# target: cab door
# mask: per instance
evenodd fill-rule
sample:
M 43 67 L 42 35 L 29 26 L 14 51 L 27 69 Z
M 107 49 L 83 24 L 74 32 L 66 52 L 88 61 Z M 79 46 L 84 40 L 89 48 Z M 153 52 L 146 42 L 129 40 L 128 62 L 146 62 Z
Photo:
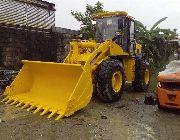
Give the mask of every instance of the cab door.
M 135 22 L 132 20 L 130 20 L 129 24 L 130 22 L 129 33 L 130 46 L 129 49 L 130 54 L 132 57 L 135 53 L 135 47 L 136 43 L 135 36 Z

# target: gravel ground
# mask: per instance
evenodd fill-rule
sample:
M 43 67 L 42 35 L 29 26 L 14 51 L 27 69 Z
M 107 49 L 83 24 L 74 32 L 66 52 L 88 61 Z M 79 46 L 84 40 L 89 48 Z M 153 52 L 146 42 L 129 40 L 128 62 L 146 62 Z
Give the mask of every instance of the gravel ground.
M 145 105 L 143 102 L 145 93 L 133 93 L 125 93 L 120 101 L 115 103 L 110 104 L 106 104 L 102 103 L 95 99 L 92 99 L 91 103 L 87 107 L 68 118 L 64 118 L 59 121 L 56 121 L 52 118 L 48 120 L 46 116 L 40 116 L 39 114 L 35 114 L 35 115 L 20 108 L 16 108 L 13 106 L 8 105 L 0 104 L 0 137 L 4 140 L 9 139 L 13 139 L 17 140 L 22 139 L 34 139 L 43 140 L 50 139 L 73 140 L 80 140 L 78 139 L 87 140 L 99 140 L 103 139 L 108 140 L 170 140 L 180 140 L 180 113 L 176 111 L 167 111 L 158 110 L 157 106 Z

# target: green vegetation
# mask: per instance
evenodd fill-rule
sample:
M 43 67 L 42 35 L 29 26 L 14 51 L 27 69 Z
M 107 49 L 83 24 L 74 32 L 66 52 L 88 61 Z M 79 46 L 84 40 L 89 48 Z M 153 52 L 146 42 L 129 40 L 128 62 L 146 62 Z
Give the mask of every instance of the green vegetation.
M 136 21 L 136 29 L 137 31 L 136 36 L 137 42 L 141 44 L 143 47 L 144 59 L 148 61 L 149 62 L 152 69 L 156 68 L 160 68 L 165 65 L 168 61 L 169 56 L 172 54 L 176 44 L 170 43 L 170 40 L 176 39 L 177 35 L 176 30 L 175 28 L 173 31 L 169 29 L 162 29 L 157 27 L 160 23 L 167 19 L 167 17 L 164 17 L 155 23 L 149 31 L 140 21 Z
M 81 12 L 75 11 L 71 11 L 71 13 L 77 21 L 81 22 L 82 24 L 81 23 L 80 33 L 84 35 L 85 38 L 94 38 L 95 24 L 93 24 L 93 20 L 94 22 L 95 20 L 93 16 L 93 14 L 99 13 L 104 11 L 103 8 L 103 3 L 102 3 L 98 1 L 95 5 L 96 6 L 92 6 L 88 4 L 86 6 L 86 10 L 84 14 Z

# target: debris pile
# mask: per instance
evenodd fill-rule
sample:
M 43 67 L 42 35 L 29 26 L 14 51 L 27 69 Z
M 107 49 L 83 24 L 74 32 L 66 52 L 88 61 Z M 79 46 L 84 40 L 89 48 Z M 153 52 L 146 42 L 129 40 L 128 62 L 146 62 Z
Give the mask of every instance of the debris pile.
M 4 91 L 7 85 L 8 87 L 15 78 L 18 73 L 18 71 L 10 70 L 0 70 L 0 93 L 1 95 Z

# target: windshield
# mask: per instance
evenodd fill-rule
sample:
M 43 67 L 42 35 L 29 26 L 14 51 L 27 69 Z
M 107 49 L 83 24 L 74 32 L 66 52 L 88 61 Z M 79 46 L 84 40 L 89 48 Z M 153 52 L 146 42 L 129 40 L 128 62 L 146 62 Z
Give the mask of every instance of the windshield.
M 96 38 L 97 42 L 101 42 L 107 39 L 111 39 L 115 36 L 115 32 L 118 31 L 118 19 L 119 21 L 123 18 L 121 17 L 109 17 L 107 18 L 97 19 L 96 22 Z

